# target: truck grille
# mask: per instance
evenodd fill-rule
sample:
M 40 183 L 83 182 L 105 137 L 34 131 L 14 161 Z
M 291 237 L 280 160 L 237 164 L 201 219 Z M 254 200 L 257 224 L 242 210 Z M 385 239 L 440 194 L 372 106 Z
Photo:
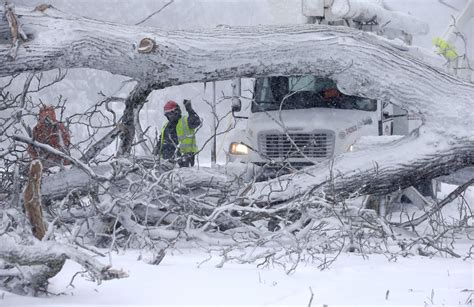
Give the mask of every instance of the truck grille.
M 262 154 L 270 158 L 304 158 L 304 156 L 311 158 L 327 158 L 332 156 L 334 145 L 334 133 L 329 131 L 306 134 L 301 133 L 279 134 L 259 134 L 259 144 Z M 288 137 L 288 135 L 293 142 L 293 144 Z

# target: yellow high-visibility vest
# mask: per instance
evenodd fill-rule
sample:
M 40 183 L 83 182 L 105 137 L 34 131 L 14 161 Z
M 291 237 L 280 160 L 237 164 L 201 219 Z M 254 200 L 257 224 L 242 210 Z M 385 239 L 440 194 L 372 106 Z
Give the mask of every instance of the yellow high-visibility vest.
M 458 58 L 458 55 L 454 46 L 449 43 L 445 40 L 439 37 L 437 37 L 433 39 L 433 45 L 437 47 L 438 47 L 438 53 L 442 55 L 448 60 L 454 60 Z
M 191 153 L 194 154 L 198 152 L 198 148 L 196 144 L 195 129 L 191 129 L 188 124 L 188 116 L 182 116 L 178 121 L 176 128 L 177 135 L 178 139 L 178 146 L 181 154 L 187 154 Z M 162 155 L 162 147 L 164 143 L 164 138 L 165 130 L 168 124 L 168 121 L 163 127 L 161 133 L 160 155 Z

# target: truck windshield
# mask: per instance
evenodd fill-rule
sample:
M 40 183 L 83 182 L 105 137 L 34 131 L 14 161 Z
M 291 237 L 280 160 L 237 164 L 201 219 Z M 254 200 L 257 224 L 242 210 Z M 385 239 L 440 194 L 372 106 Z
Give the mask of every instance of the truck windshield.
M 367 111 L 376 111 L 377 107 L 376 100 L 353 96 L 344 95 L 338 90 L 335 82 L 331 79 L 312 76 L 294 76 L 288 77 L 279 76 L 273 77 L 256 78 L 255 86 L 255 99 L 252 105 L 252 112 L 257 112 L 277 110 L 281 109 L 285 110 L 294 109 L 322 108 L 349 109 Z

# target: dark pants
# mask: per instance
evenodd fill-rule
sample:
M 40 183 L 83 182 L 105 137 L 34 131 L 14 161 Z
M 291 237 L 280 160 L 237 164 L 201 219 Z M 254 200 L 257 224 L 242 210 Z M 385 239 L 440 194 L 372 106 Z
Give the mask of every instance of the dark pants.
M 182 167 L 193 167 L 195 163 L 195 155 L 193 154 L 184 154 L 183 157 L 182 155 L 178 161 L 179 166 Z

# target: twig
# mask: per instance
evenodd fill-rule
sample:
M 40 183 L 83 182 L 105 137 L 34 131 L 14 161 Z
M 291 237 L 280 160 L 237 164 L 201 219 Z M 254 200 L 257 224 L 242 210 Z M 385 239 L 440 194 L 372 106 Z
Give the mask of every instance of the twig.
M 453 201 L 461 194 L 470 186 L 474 184 L 474 177 L 467 182 L 460 186 L 452 192 L 444 199 L 433 207 L 432 209 L 416 219 L 401 223 L 390 223 L 391 225 L 399 227 L 403 227 L 412 226 L 412 227 L 420 225 L 421 223 L 425 221 L 445 206 Z
M 310 299 L 308 303 L 308 307 L 311 307 L 312 305 L 313 300 L 314 296 L 314 294 L 311 287 L 309 287 L 310 292 L 311 294 Z
M 14 135 L 11 137 L 15 140 L 29 144 L 35 147 L 40 148 L 60 157 L 69 161 L 78 167 L 85 172 L 92 178 L 99 181 L 107 181 L 111 179 L 109 178 L 97 175 L 88 165 L 84 163 L 79 160 L 72 157 L 46 144 L 40 143 L 29 138 L 19 135 Z
M 439 0 L 440 3 L 456 11 L 459 11 L 459 9 L 452 5 L 446 2 L 446 0 Z
M 173 3 L 174 1 L 175 0 L 171 0 L 158 10 L 151 14 L 147 17 L 141 21 L 135 24 L 135 25 L 139 25 L 145 22 L 149 19 L 162 11 L 167 7 Z
M 4 5 L 5 11 L 5 16 L 10 28 L 12 39 L 12 47 L 8 55 L 13 60 L 16 58 L 19 45 L 19 38 L 26 42 L 27 36 L 22 29 L 21 25 L 15 13 L 13 4 L 10 4 L 6 1 Z

